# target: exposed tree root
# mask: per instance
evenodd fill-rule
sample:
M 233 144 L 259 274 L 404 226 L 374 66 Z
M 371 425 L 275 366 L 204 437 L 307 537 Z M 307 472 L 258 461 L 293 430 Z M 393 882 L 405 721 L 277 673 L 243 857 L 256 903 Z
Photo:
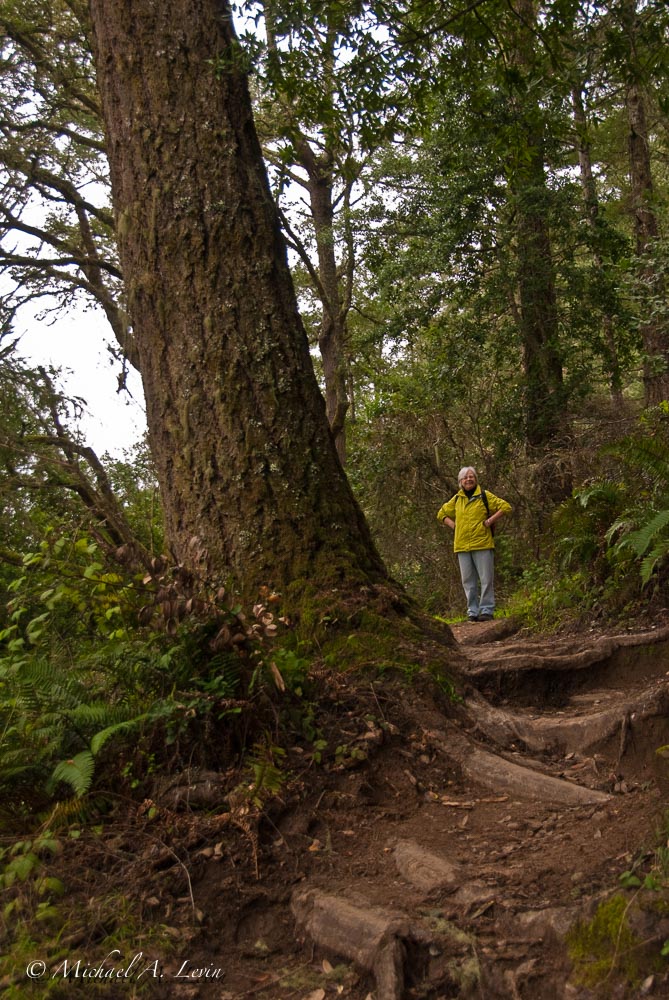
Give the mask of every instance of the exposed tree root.
M 293 895 L 292 908 L 298 926 L 308 938 L 329 953 L 346 957 L 366 971 L 374 974 L 379 998 L 386 1000 L 403 1000 L 405 981 L 405 956 L 408 943 L 427 945 L 430 939 L 403 914 L 372 907 L 363 902 L 357 905 L 346 899 L 311 889 L 298 891 Z
M 610 776 L 646 752 L 654 756 L 653 741 L 669 716 L 669 679 L 662 656 L 616 657 L 618 651 L 669 642 L 669 627 L 590 640 L 586 637 L 519 642 L 496 629 L 469 631 L 465 625 L 467 640 L 459 648 L 467 658 L 463 673 L 470 683 L 456 719 L 447 719 L 429 697 L 422 699 L 416 688 L 412 702 L 404 706 L 427 758 L 447 757 L 468 795 L 424 793 L 428 802 L 486 813 L 493 803 L 509 803 L 491 816 L 491 852 L 469 853 L 458 848 L 468 843 L 469 817 L 466 811 L 451 840 L 418 833 L 424 844 L 402 835 L 391 844 L 392 858 L 404 889 L 395 897 L 404 913 L 378 906 L 373 881 L 360 886 L 361 894 L 348 882 L 340 895 L 303 887 L 293 895 L 293 911 L 302 934 L 323 950 L 349 959 L 375 977 L 377 997 L 397 1000 L 412 994 L 411 985 L 431 994 L 498 1000 L 524 1000 L 540 996 L 591 996 L 573 976 L 564 942 L 568 931 L 582 921 L 585 927 L 611 891 L 592 892 L 573 903 L 587 881 L 587 868 L 571 868 L 575 893 L 529 897 L 525 891 L 522 851 L 535 872 L 541 872 L 542 848 L 555 851 L 554 837 L 574 842 L 573 829 L 591 823 L 590 844 L 602 839 L 607 823 L 616 821 L 621 805 Z M 512 836 L 525 803 L 529 815 L 549 817 L 522 825 L 526 840 Z M 425 919 L 427 901 L 439 901 L 439 931 Z M 668 978 L 651 975 L 645 982 L 652 996 L 660 996 Z M 509 820 L 509 841 L 500 845 L 499 832 Z M 542 960 L 547 948 L 553 958 L 549 975 Z M 496 706 L 479 688 L 505 699 Z M 566 849 L 565 870 L 578 864 Z M 636 936 L 644 942 L 652 936 L 643 926 Z M 570 781 L 564 757 L 570 757 Z M 645 919 L 643 908 L 634 918 Z M 476 786 L 487 791 L 477 797 Z
M 444 751 L 448 756 L 457 760 L 465 777 L 470 781 L 495 791 L 511 795 L 522 800 L 540 802 L 556 806 L 572 806 L 605 803 L 609 797 L 605 793 L 578 785 L 539 771 L 533 767 L 512 762 L 501 756 L 481 749 L 465 737 L 433 731 L 428 734 L 431 743 Z
M 591 712 L 584 712 L 571 706 L 562 712 L 543 716 L 528 710 L 511 711 L 493 706 L 477 692 L 471 692 L 466 699 L 466 705 L 474 722 L 474 731 L 501 747 L 521 744 L 533 752 L 559 751 L 563 753 L 588 750 L 621 730 L 620 760 L 631 732 L 647 719 L 669 715 L 669 680 L 654 681 L 642 693 L 602 692 L 599 699 L 606 705 Z
M 467 640 L 467 655 L 469 662 L 466 671 L 470 678 L 478 682 L 502 673 L 536 670 L 573 671 L 608 661 L 619 649 L 654 645 L 669 641 L 669 626 L 646 632 L 605 636 L 590 640 L 585 637 L 534 641 L 529 639 L 502 647 L 492 643 L 476 644 L 473 649 Z

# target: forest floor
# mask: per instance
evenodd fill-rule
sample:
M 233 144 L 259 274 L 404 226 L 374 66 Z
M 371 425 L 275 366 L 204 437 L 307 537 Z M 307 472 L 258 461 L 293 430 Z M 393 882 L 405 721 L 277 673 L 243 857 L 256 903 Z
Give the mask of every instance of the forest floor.
M 669 762 L 655 751 L 669 742 L 669 630 L 666 617 L 633 630 L 601 628 L 547 637 L 516 633 L 508 620 L 454 626 L 461 668 L 468 680 L 464 700 L 452 711 L 430 692 L 392 684 L 333 692 L 330 740 L 341 749 L 326 767 L 301 748 L 290 750 L 282 766 L 295 777 L 257 822 L 246 806 L 197 812 L 195 779 L 189 808 L 169 807 L 165 796 L 109 826 L 100 840 L 88 838 L 58 858 L 68 889 L 88 912 L 87 933 L 64 943 L 70 962 L 89 956 L 106 918 L 96 913 L 94 896 L 117 890 L 140 921 L 135 949 L 124 944 L 104 964 L 118 976 L 95 984 L 108 999 L 154 996 L 190 1000 L 323 1000 L 337 996 L 351 1000 L 437 1000 L 449 997 L 510 1000 L 669 997 L 669 963 L 660 953 L 669 936 Z M 37 982 L 25 994 L 41 996 Z

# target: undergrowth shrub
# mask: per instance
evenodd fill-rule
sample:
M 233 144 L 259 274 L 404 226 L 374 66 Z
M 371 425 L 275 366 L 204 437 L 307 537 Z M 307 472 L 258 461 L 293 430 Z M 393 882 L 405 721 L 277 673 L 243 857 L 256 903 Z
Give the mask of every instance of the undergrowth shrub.
M 87 538 L 70 539 L 48 532 L 36 551 L 27 554 L 9 587 L 11 595 L 0 639 L 0 824 L 94 792 L 116 793 L 140 791 L 143 780 L 159 767 L 218 766 L 251 740 L 262 721 L 261 707 L 269 685 L 276 686 L 282 674 L 268 656 L 268 645 L 281 621 L 269 608 L 274 596 L 267 592 L 247 617 L 222 589 L 212 593 L 184 569 L 156 561 L 155 570 L 141 579 L 116 567 L 109 567 L 95 542 Z
M 532 567 L 526 572 L 512 601 L 512 610 L 533 624 L 545 627 L 567 620 L 630 613 L 650 603 L 666 600 L 669 581 L 669 402 L 642 416 L 637 433 L 601 449 L 598 468 L 590 479 L 575 488 L 571 497 L 560 505 L 552 515 L 550 534 L 553 539 L 550 555 L 543 563 Z

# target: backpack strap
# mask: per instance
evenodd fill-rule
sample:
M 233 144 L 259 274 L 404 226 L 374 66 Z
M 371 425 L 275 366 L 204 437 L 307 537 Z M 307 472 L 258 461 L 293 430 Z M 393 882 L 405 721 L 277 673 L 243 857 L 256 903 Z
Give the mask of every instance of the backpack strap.
M 487 518 L 490 519 L 490 510 L 488 501 L 487 496 L 485 490 L 481 486 L 481 497 L 485 507 L 487 514 Z M 494 536 L 495 530 L 495 526 L 491 525 L 489 529 Z

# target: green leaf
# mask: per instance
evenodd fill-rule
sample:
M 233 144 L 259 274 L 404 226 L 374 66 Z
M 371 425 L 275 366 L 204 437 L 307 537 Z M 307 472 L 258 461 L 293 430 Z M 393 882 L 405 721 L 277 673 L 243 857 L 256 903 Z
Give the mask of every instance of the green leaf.
M 91 740 L 90 748 L 93 755 L 97 755 L 108 740 L 119 733 L 124 733 L 138 726 L 149 717 L 146 713 L 132 719 L 117 723 L 106 728 L 95 734 Z
M 633 550 L 639 556 L 643 555 L 659 533 L 669 524 L 669 509 L 658 512 L 646 525 L 638 530 L 629 534 L 626 539 L 627 543 Z
M 38 890 L 41 895 L 53 895 L 62 896 L 65 892 L 65 887 L 62 881 L 55 877 L 50 876 L 42 879 L 39 884 Z
M 14 859 L 7 868 L 7 873 L 13 872 L 20 881 L 25 882 L 31 874 L 33 874 L 42 865 L 39 859 L 34 853 L 30 852 Z
M 62 781 L 70 785 L 74 792 L 76 797 L 81 797 L 90 789 L 94 772 L 94 759 L 92 754 L 88 749 L 78 754 L 75 758 L 60 762 L 55 768 L 52 776 L 54 781 Z

